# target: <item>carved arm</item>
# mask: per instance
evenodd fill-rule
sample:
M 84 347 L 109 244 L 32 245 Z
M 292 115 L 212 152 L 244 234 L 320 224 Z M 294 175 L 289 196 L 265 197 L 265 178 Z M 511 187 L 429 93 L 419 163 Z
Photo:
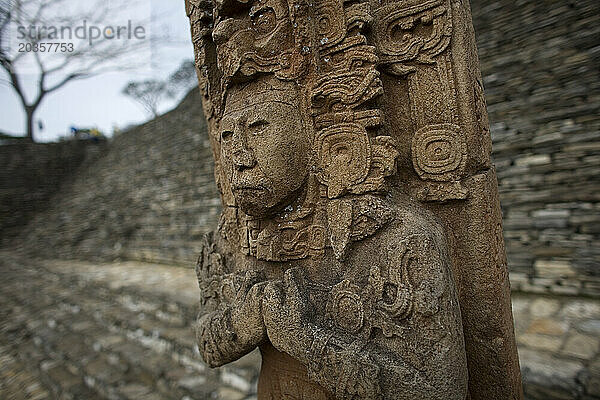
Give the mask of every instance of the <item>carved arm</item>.
M 198 320 L 196 331 L 200 352 L 205 362 L 211 367 L 217 367 L 236 360 L 249 353 L 267 338 L 266 329 L 262 321 L 261 303 L 265 282 L 253 284 L 244 284 L 237 294 L 235 301 L 230 304 L 222 305 L 216 310 L 202 315 Z
M 202 308 L 196 326 L 196 333 L 199 350 L 205 362 L 211 367 L 217 367 L 236 360 L 250 352 L 268 338 L 267 337 L 262 315 L 262 297 L 266 282 L 262 273 L 254 271 L 227 273 L 222 257 L 214 248 L 213 243 L 206 243 L 196 269 L 201 291 L 201 304 Z

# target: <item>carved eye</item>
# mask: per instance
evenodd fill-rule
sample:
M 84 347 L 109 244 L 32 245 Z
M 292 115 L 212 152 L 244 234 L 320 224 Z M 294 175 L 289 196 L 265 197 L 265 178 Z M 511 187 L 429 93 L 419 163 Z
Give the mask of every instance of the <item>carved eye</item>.
M 233 132 L 229 130 L 223 130 L 221 134 L 221 140 L 222 142 L 226 142 L 230 140 L 232 138 L 233 134 Z
M 276 16 L 274 10 L 270 8 L 265 8 L 258 11 L 252 15 L 252 22 L 254 27 L 258 34 L 263 35 L 267 34 L 271 32 L 275 29 L 277 21 L 276 20 Z
M 260 119 L 253 122 L 248 125 L 249 132 L 254 135 L 258 135 L 259 134 L 266 129 L 269 124 L 267 121 Z

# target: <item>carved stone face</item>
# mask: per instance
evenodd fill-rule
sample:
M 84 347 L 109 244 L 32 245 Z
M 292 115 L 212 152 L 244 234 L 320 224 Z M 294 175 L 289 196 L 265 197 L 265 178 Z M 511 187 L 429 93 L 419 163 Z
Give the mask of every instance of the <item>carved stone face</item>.
M 309 169 L 310 140 L 302 122 L 299 100 L 288 92 L 283 96 L 272 93 L 266 94 L 257 94 L 250 90 L 242 90 L 234 94 L 235 97 L 241 96 L 242 101 L 227 101 L 223 117 L 220 125 L 221 161 L 237 204 L 246 214 L 261 217 L 274 213 L 292 202 L 299 196 L 306 181 Z

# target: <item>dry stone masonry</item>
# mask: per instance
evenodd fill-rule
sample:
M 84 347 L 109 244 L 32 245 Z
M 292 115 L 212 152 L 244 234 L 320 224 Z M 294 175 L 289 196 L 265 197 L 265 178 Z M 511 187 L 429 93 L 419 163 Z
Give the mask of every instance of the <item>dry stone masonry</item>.
M 81 168 L 68 185 L 64 185 L 54 197 L 48 210 L 38 214 L 13 242 L 13 247 L 20 247 L 26 254 L 48 257 L 95 259 L 131 259 L 192 265 L 197 256 L 202 235 L 216 227 L 220 206 L 213 178 L 211 154 L 206 136 L 202 134 L 205 124 L 197 91 L 193 91 L 174 111 L 144 125 L 123 133 L 112 139 L 107 150 L 93 163 Z
M 255 400 L 261 355 L 255 353 L 233 364 L 215 370 L 206 367 L 199 358 L 191 324 L 196 317 L 198 291 L 193 269 L 136 262 L 107 263 L 80 261 L 34 260 L 2 251 L 0 261 L 3 277 L 0 283 L 0 295 L 4 300 L 0 315 L 0 398 L 19 400 L 54 398 L 74 399 L 165 400 Z M 525 395 L 527 400 L 596 400 L 600 398 L 600 300 L 565 296 L 546 297 L 515 292 L 512 299 Z
M 105 143 L 78 142 L 77 141 L 46 144 L 20 143 L 0 145 L 0 238 L 7 238 L 20 230 L 35 214 L 45 210 L 48 206 L 52 195 L 68 184 L 80 167 L 83 169 L 94 161 L 105 148 Z
M 563 1 L 532 1 L 472 0 L 472 7 L 493 139 L 493 157 L 497 170 L 504 217 L 504 231 L 513 290 L 566 294 L 580 294 L 596 296 L 600 295 L 600 68 L 600 41 L 600 2 L 593 0 Z

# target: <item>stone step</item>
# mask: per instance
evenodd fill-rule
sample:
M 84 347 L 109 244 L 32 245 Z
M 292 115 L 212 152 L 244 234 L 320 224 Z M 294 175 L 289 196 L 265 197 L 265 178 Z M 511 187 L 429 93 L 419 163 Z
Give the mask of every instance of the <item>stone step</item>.
M 101 285 L 96 281 L 84 279 L 80 276 L 54 272 L 41 265 L 24 269 L 13 263 L 3 270 L 10 279 L 0 284 L 0 292 L 11 300 L 0 316 L 7 318 L 0 331 L 0 338 L 8 344 L 6 353 L 28 355 L 24 360 L 6 364 L 9 371 L 14 371 L 26 382 L 30 382 L 33 395 L 45 398 L 60 394 L 61 398 L 102 398 L 122 400 L 146 399 L 187 400 L 222 398 L 243 399 L 255 394 L 258 361 L 255 354 L 250 365 L 241 364 L 211 371 L 199 359 L 191 326 L 196 314 L 189 305 L 158 294 L 141 293 L 128 287 Z M 5 393 L 16 391 L 16 386 L 2 383 L 9 379 L 0 373 L 0 383 Z M 26 291 L 17 282 L 29 281 Z M 35 296 L 42 299 L 39 303 L 35 301 Z

